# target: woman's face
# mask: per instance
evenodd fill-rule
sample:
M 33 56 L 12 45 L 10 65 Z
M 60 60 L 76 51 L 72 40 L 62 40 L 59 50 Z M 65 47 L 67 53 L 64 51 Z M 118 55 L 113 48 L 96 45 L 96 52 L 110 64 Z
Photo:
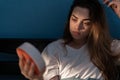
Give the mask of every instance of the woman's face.
M 70 27 L 70 32 L 73 38 L 73 39 L 78 40 L 82 39 L 85 40 L 88 35 L 90 31 L 91 25 L 91 21 L 89 15 L 89 10 L 87 8 L 75 7 L 73 10 L 73 11 L 70 18 L 70 25 L 69 23 Z

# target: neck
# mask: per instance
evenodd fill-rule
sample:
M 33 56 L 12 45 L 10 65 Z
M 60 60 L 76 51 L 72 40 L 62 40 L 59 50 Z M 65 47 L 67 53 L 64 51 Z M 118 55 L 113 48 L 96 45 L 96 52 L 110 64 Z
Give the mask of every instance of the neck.
M 69 45 L 74 48 L 81 48 L 86 42 L 86 40 L 81 39 L 79 40 L 75 40 L 71 41 Z

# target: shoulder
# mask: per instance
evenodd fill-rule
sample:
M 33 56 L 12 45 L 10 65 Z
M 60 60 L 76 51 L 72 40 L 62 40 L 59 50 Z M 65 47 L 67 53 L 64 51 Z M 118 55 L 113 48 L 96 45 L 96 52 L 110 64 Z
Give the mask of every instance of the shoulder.
M 63 46 L 64 40 L 63 39 L 59 39 L 57 40 L 52 42 L 48 44 L 45 48 L 42 53 L 45 53 L 51 55 L 62 52 L 64 48 L 64 44 Z
M 120 40 L 114 39 L 111 44 L 111 50 L 116 53 L 120 53 Z
M 57 40 L 52 42 L 45 47 L 49 49 L 50 47 L 50 49 L 53 48 L 57 48 L 62 47 L 64 40 L 63 39 L 59 39 Z
M 115 63 L 118 65 L 120 65 L 120 40 L 116 40 L 116 39 L 112 41 L 111 48 L 111 52 L 112 50 L 114 57 L 115 55 Z

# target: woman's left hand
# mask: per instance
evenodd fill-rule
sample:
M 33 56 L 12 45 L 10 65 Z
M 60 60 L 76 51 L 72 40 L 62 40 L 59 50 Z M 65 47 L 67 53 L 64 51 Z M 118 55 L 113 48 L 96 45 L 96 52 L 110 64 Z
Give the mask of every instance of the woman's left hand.
M 104 0 L 104 3 L 113 9 L 113 10 L 118 16 L 120 19 L 120 0 L 111 0 L 113 1 L 108 0 Z

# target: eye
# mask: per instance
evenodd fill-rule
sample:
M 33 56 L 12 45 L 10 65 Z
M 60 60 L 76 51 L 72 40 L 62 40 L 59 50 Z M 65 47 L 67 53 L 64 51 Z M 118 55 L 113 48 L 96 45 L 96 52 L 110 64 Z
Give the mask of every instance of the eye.
M 91 26 L 91 22 L 86 21 L 88 22 L 84 21 L 83 24 L 83 25 L 87 27 L 90 26 Z
M 75 17 L 71 17 L 71 19 L 73 22 L 77 22 L 77 19 Z

